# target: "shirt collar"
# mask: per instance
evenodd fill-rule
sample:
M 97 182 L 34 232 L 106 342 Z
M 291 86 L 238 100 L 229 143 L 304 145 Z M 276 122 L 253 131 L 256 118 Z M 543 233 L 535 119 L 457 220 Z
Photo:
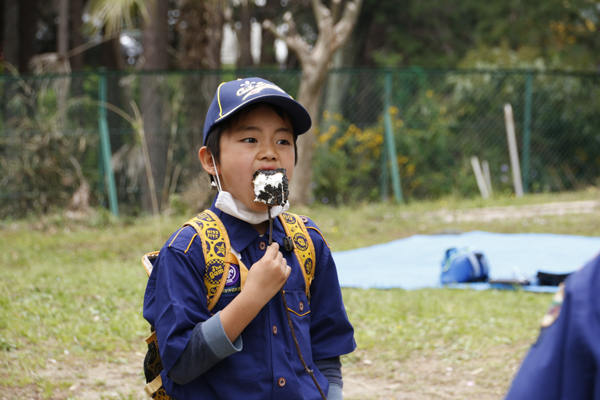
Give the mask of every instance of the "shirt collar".
M 210 208 L 210 209 L 222 222 L 228 234 L 232 248 L 241 253 L 246 247 L 257 239 L 261 235 L 253 226 L 248 223 L 230 215 L 215 207 L 216 195 Z M 281 247 L 285 233 L 278 216 L 273 221 L 273 241 L 279 243 Z M 264 236 L 268 240 L 268 229 Z

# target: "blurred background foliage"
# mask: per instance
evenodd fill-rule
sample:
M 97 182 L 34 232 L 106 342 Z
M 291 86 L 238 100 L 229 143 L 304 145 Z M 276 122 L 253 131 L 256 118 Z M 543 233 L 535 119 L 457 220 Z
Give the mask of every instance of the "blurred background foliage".
M 407 200 L 434 199 L 449 195 L 463 197 L 478 196 L 478 190 L 470 162 L 472 155 L 489 162 L 494 193 L 511 194 L 513 189 L 502 105 L 512 103 L 526 191 L 533 193 L 582 189 L 600 182 L 600 117 L 597 112 L 600 105 L 600 78 L 593 74 L 553 72 L 531 69 L 526 70 L 480 69 L 426 70 L 418 68 L 348 69 L 331 71 L 323 95 L 321 117 L 316 130 L 317 142 L 313 164 L 312 201 L 333 205 L 390 199 L 393 195 L 385 133 L 385 114 L 390 116 L 403 197 Z M 76 207 L 76 195 L 83 185 L 89 185 L 89 201 L 92 206 L 109 204 L 100 144 L 98 122 L 101 106 L 98 100 L 98 74 L 89 73 L 69 77 L 71 91 L 63 105 L 53 88 L 53 81 L 68 79 L 63 77 L 5 78 L 0 85 L 4 88 L 25 87 L 27 95 L 14 96 L 6 106 L 13 117 L 3 120 L 0 141 L 0 161 L 1 175 L 0 212 L 3 217 L 23 215 L 28 212 L 44 212 L 54 207 Z M 139 126 L 131 123 L 141 98 L 141 82 L 161 82 L 164 105 L 160 112 L 172 122 L 161 131 L 169 136 L 167 173 L 160 201 L 165 211 L 198 210 L 208 205 L 214 194 L 197 160 L 197 109 L 188 106 L 186 90 L 192 83 L 202 87 L 216 84 L 229 71 L 199 73 L 168 72 L 152 74 L 112 73 L 103 77 L 117 84 L 107 87 L 109 97 L 122 107 L 111 106 L 107 115 L 114 173 L 119 205 L 124 214 L 137 215 L 143 211 L 140 205 L 145 188 L 144 154 Z M 299 79 L 298 71 L 269 71 L 262 75 L 295 94 Z M 525 156 L 523 143 L 527 111 L 530 115 L 530 155 Z M 390 82 L 390 106 L 386 108 L 384 96 L 386 82 Z M 78 97 L 70 94 L 76 84 L 87 90 Z M 531 102 L 526 101 L 528 83 Z
M 392 196 L 385 140 L 385 114 L 391 118 L 403 196 L 408 199 L 436 198 L 450 194 L 469 197 L 478 193 L 469 160 L 474 155 L 490 163 L 494 190 L 504 194 L 512 191 L 502 107 L 512 103 L 521 152 L 524 130 L 531 132 L 530 157 L 524 172 L 530 192 L 573 190 L 598 184 L 600 144 L 597 91 L 598 86 L 600 2 L 590 0 L 474 1 L 387 1 L 365 0 L 351 39 L 336 55 L 322 94 L 321 119 L 315 122 L 318 138 L 313 165 L 313 201 L 334 204 L 381 200 Z M 141 0 L 59 0 L 55 2 L 0 0 L 2 58 L 0 71 L 0 217 L 17 217 L 29 212 L 45 212 L 54 207 L 80 208 L 83 195 L 91 205 L 107 205 L 106 165 L 102 161 L 99 136 L 100 80 L 106 80 L 107 122 L 119 204 L 123 212 L 134 215 L 149 210 L 149 188 L 144 161 L 144 140 L 148 139 L 149 156 L 166 160 L 157 173 L 158 202 L 162 211 L 204 208 L 213 194 L 196 159 L 206 109 L 219 82 L 245 76 L 263 75 L 295 96 L 300 80 L 299 61 L 293 53 L 286 54 L 270 33 L 259 26 L 267 18 L 286 30 L 285 13 L 292 13 L 299 31 L 308 43 L 315 43 L 318 32 L 309 0 L 228 0 L 156 0 L 156 10 Z M 118 20 L 109 31 L 100 16 L 118 14 L 117 6 L 129 11 L 129 18 Z M 385 106 L 386 79 L 391 79 L 390 107 Z M 141 117 L 145 132 L 130 121 Z

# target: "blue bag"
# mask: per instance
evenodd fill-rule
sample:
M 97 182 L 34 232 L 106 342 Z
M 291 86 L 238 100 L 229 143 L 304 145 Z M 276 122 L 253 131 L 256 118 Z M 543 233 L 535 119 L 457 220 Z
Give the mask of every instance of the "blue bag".
M 489 265 L 483 253 L 467 248 L 451 248 L 446 251 L 445 256 L 442 262 L 441 284 L 471 282 L 484 282 L 488 281 L 489 275 Z

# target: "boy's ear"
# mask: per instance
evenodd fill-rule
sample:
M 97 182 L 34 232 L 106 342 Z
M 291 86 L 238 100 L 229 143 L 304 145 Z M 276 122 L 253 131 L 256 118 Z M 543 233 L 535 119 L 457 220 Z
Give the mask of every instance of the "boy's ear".
M 217 173 L 211 152 L 210 151 L 206 146 L 204 146 L 199 150 L 198 157 L 205 171 L 212 175 L 216 175 Z

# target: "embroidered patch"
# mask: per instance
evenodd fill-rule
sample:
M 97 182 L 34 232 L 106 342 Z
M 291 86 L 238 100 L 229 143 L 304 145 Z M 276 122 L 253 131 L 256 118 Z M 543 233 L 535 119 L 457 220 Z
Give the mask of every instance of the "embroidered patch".
M 236 93 L 237 96 L 243 96 L 242 101 L 245 101 L 249 96 L 257 94 L 266 89 L 273 89 L 279 91 L 284 94 L 286 94 L 282 89 L 275 85 L 270 83 L 246 81 L 240 85 L 241 87 Z
M 221 257 L 225 257 L 226 255 L 226 246 L 224 242 L 218 242 L 214 247 L 214 252 L 217 256 Z
M 303 233 L 299 232 L 294 235 L 294 242 L 298 248 L 302 251 L 306 251 L 308 248 L 308 243 Z
M 238 266 L 234 264 L 230 264 L 230 267 L 227 280 L 225 286 L 228 287 L 234 285 L 238 282 L 240 276 L 239 271 L 239 266 Z
M 296 222 L 296 220 L 294 216 L 289 214 L 290 213 L 283 213 L 282 216 L 288 224 L 295 224 Z
M 546 328 L 552 325 L 559 317 L 562 306 L 564 299 L 564 283 L 560 283 L 558 291 L 554 294 L 549 310 L 543 318 L 541 324 L 541 328 Z
M 210 228 L 206 230 L 205 233 L 208 239 L 212 240 L 216 240 L 219 239 L 220 235 L 220 233 L 218 229 L 214 228 Z
M 218 287 L 221 278 L 224 271 L 225 264 L 223 260 L 219 259 L 213 259 L 208 262 L 206 266 L 205 280 L 212 286 Z

